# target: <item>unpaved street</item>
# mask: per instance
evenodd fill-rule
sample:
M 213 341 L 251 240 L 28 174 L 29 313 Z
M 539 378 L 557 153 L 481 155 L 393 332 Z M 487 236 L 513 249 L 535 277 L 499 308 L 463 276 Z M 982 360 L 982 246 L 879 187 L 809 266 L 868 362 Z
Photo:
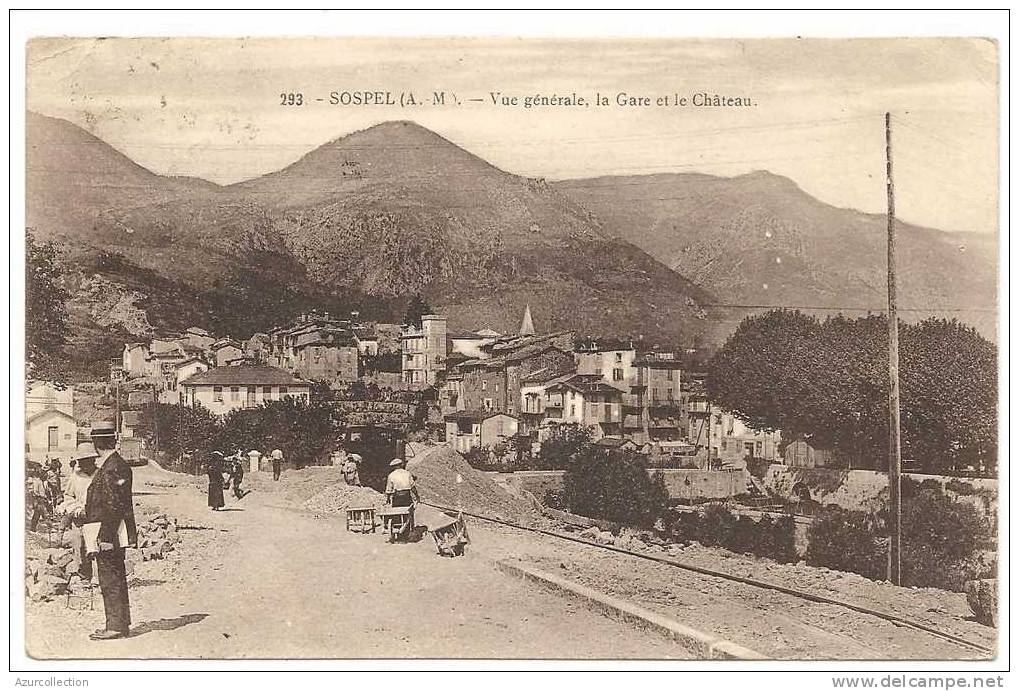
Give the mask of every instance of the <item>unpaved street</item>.
M 381 533 L 364 536 L 345 533 L 341 520 L 324 520 L 267 505 L 265 496 L 255 492 L 220 514 L 206 509 L 204 493 L 192 486 L 146 487 L 144 469 L 136 472 L 136 501 L 172 513 L 186 528 L 180 549 L 167 560 L 140 563 L 131 579 L 133 635 L 125 640 L 90 642 L 87 634 L 102 625 L 102 605 L 97 593 L 95 612 L 67 610 L 61 600 L 27 605 L 28 654 L 38 658 L 345 658 L 365 657 L 574 658 L 686 658 L 691 653 L 661 637 L 609 619 L 572 602 L 501 574 L 476 551 L 457 559 L 439 558 L 428 535 L 420 544 L 388 545 Z

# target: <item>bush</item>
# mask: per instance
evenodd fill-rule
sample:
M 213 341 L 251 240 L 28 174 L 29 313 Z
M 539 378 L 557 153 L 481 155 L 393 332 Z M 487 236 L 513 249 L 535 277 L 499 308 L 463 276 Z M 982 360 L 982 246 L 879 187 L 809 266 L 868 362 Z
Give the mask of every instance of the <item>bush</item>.
M 875 516 L 864 512 L 845 510 L 833 505 L 821 510 L 808 531 L 808 545 L 805 560 L 808 564 L 857 573 L 876 580 L 885 578 L 887 554 L 886 548 L 880 544 Z
M 609 450 L 588 446 L 569 459 L 563 481 L 565 499 L 572 512 L 589 517 L 600 518 L 643 527 L 650 527 L 663 515 L 667 505 L 668 495 L 661 475 L 649 476 L 642 460 L 634 453 L 618 450 Z
M 903 502 L 902 522 L 903 528 L 901 561 L 903 585 L 938 587 L 962 592 L 966 580 L 973 577 L 966 565 L 976 550 L 981 548 L 987 540 L 987 532 L 976 508 L 967 503 L 954 500 L 937 487 L 924 488 L 914 497 Z
M 919 483 L 911 480 L 903 483 L 902 540 L 901 564 L 902 586 L 935 587 L 961 592 L 967 580 L 984 576 L 993 571 L 987 560 L 977 558 L 978 551 L 989 542 L 989 531 L 974 506 L 950 498 L 936 481 L 929 480 Z M 809 533 L 807 563 L 857 573 L 873 579 L 885 579 L 887 571 L 887 536 L 886 517 L 828 507 L 815 520 Z
M 710 504 L 703 512 L 701 523 L 701 543 L 708 546 L 717 546 L 724 547 L 733 545 L 736 520 L 735 515 L 727 508 L 719 504 Z
M 552 488 L 545 491 L 542 502 L 547 508 L 558 510 L 563 510 L 567 509 L 567 504 L 564 490 Z
M 683 540 L 700 542 L 705 545 L 722 547 L 734 552 L 752 554 L 782 562 L 790 562 L 798 559 L 795 549 L 794 520 L 790 517 L 782 517 L 776 520 L 767 515 L 756 521 L 748 516 L 737 516 L 725 506 L 716 503 L 708 506 L 703 513 L 693 512 L 680 512 L 670 527 L 673 536 Z

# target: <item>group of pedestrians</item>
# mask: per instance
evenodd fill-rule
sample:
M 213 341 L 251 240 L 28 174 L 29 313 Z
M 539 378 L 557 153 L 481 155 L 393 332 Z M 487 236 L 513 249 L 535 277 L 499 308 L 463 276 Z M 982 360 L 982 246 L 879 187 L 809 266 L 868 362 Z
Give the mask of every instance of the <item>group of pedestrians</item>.
M 35 472 L 29 479 L 36 484 L 35 491 L 46 497 L 46 484 L 56 484 L 60 496 L 51 488 L 47 500 L 52 502 L 52 512 L 60 517 L 71 538 L 74 569 L 78 578 L 91 582 L 97 575 L 107 625 L 89 635 L 94 641 L 128 636 L 131 622 L 124 549 L 137 546 L 137 533 L 133 509 L 131 468 L 117 451 L 116 428 L 113 422 L 97 422 L 92 424 L 91 441 L 79 443 L 63 483 L 59 463 L 47 462 L 47 469 Z
M 26 473 L 26 506 L 29 528 L 34 531 L 42 520 L 53 516 L 57 507 L 63 500 L 63 478 L 61 460 L 47 458 L 43 465 L 31 464 Z M 74 461 L 70 461 L 73 469 Z
M 248 492 L 241 487 L 245 472 L 245 462 L 254 470 L 258 469 L 262 458 L 267 456 L 271 461 L 274 481 L 280 481 L 284 459 L 283 451 L 275 449 L 268 455 L 254 449 L 246 453 L 239 449 L 230 457 L 219 451 L 212 451 L 205 465 L 208 478 L 208 505 L 211 510 L 218 511 L 225 506 L 224 491 L 232 489 L 234 497 L 238 500 L 242 499 Z

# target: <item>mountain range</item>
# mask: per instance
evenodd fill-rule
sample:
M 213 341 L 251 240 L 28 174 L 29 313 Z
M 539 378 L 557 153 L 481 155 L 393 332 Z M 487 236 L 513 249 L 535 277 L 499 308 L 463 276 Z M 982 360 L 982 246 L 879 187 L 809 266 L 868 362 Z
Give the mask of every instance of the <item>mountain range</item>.
M 379 321 L 398 320 L 410 295 L 421 294 L 450 318 L 450 329 L 513 329 L 529 303 L 538 329 L 573 329 L 584 335 L 637 336 L 655 342 L 686 345 L 720 342 L 745 310 L 720 306 L 732 303 L 880 306 L 883 259 L 878 233 L 883 217 L 830 207 L 805 194 L 789 180 L 765 173 L 732 178 L 686 175 L 646 176 L 551 183 L 504 172 L 437 134 L 411 122 L 386 122 L 323 144 L 282 170 L 232 185 L 155 174 L 69 121 L 29 113 L 27 121 L 27 224 L 37 238 L 55 242 L 66 270 L 75 344 L 197 325 L 243 338 L 312 306 L 339 311 L 353 309 Z M 909 300 L 929 299 L 923 305 L 993 305 L 994 244 L 960 236 L 904 225 L 905 292 Z

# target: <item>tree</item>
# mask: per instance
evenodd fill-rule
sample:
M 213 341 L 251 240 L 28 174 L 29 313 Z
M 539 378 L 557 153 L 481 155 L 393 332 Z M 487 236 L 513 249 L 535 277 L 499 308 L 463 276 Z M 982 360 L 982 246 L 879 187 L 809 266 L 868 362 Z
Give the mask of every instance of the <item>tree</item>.
M 646 470 L 644 460 L 634 453 L 617 449 L 605 449 L 591 445 L 573 456 L 567 465 L 563 480 L 565 500 L 572 513 L 650 528 L 665 513 L 669 497 L 662 476 L 657 473 L 652 477 Z
M 330 450 L 338 434 L 338 426 L 332 415 L 332 409 L 326 404 L 309 403 L 291 398 L 278 401 L 272 401 L 260 407 L 234 410 L 224 416 L 221 431 L 216 441 L 218 449 L 228 454 L 239 448 L 243 450 L 255 448 L 268 451 L 279 447 L 298 467 L 313 464 L 324 457 Z
M 217 449 L 217 443 L 222 430 L 219 418 L 201 405 L 188 406 L 154 403 L 143 408 L 140 416 L 138 434 L 152 447 L 158 437 L 160 451 L 177 461 L 177 469 L 193 473 L 200 472 L 198 464 L 206 458 L 210 452 Z M 187 454 L 187 459 L 182 458 L 182 454 Z
M 422 324 L 422 315 L 429 314 L 435 312 L 420 294 L 415 294 L 409 302 L 403 322 L 406 325 L 420 328 Z
M 930 459 L 928 469 L 938 472 L 955 472 L 973 468 L 986 474 L 994 474 L 997 455 L 997 349 L 973 329 L 955 320 L 929 319 L 904 329 L 900 346 L 903 453 L 907 458 Z
M 538 469 L 553 470 L 562 470 L 567 468 L 573 459 L 588 452 L 592 444 L 591 435 L 587 428 L 576 425 L 558 425 L 541 444 L 539 456 Z
M 744 319 L 711 361 L 709 368 L 708 387 L 709 397 L 739 417 L 750 426 L 759 429 L 781 429 L 791 405 L 795 404 L 798 394 L 785 374 L 788 370 L 793 357 L 803 345 L 813 339 L 820 327 L 816 320 L 797 311 L 775 310 Z
M 798 312 L 776 310 L 744 320 L 715 356 L 709 368 L 708 396 L 752 427 L 760 429 L 781 429 L 786 440 L 803 438 L 817 448 L 834 449 L 854 459 L 854 467 L 884 467 L 887 456 L 888 405 L 887 320 L 879 315 L 852 319 L 840 315 L 821 322 Z M 914 325 L 900 325 L 900 383 L 901 427 L 904 457 L 915 459 L 923 469 L 934 472 L 953 472 L 972 467 L 992 473 L 996 452 L 997 410 L 996 347 L 957 321 L 929 319 Z
M 52 243 L 36 241 L 30 230 L 26 236 L 26 350 L 27 378 L 46 379 L 58 379 L 62 368 L 62 348 L 67 342 L 68 335 L 67 316 L 65 304 L 69 297 L 68 292 L 60 285 L 63 274 L 56 261 L 57 253 Z

